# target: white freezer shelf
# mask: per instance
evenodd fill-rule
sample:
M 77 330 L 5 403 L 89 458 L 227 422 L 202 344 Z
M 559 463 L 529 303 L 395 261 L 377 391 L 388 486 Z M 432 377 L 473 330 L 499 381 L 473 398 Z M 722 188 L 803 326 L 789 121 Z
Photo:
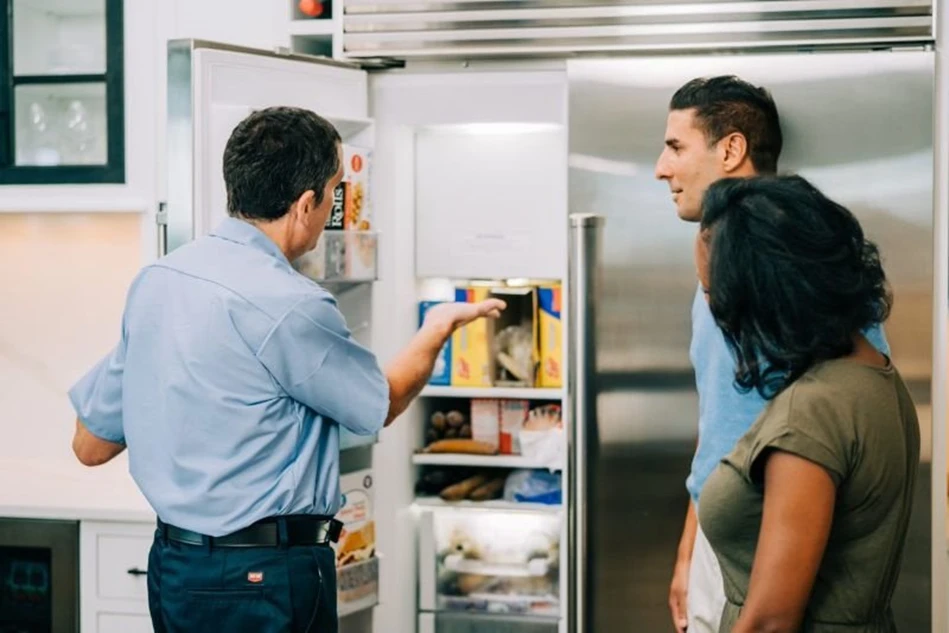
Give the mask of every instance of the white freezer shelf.
M 453 572 L 483 576 L 502 577 L 536 578 L 546 576 L 550 568 L 549 561 L 542 559 L 536 559 L 523 563 L 493 563 L 476 560 L 469 560 L 460 555 L 450 555 L 445 558 L 444 563 L 445 569 Z
M 427 386 L 422 390 L 421 395 L 428 397 L 482 398 L 508 399 L 547 400 L 562 400 L 565 395 L 565 390 L 558 388 L 519 388 L 497 387 L 463 387 L 441 386 Z
M 512 595 L 481 593 L 477 593 L 464 596 L 454 596 L 438 595 L 438 610 L 444 613 L 457 613 L 461 612 L 474 617 L 482 617 L 489 614 L 506 616 L 512 618 L 548 619 L 554 621 L 559 617 L 560 609 L 560 597 L 552 595 Z
M 414 502 L 418 507 L 437 509 L 466 509 L 501 511 L 509 511 L 556 514 L 561 513 L 564 508 L 560 505 L 533 503 L 522 503 L 499 500 L 481 501 L 464 500 L 460 501 L 446 501 L 438 497 L 427 497 L 417 497 Z
M 422 453 L 411 456 L 414 465 L 438 465 L 507 468 L 522 469 L 549 469 L 547 464 L 540 463 L 535 460 L 518 455 L 477 455 L 457 453 Z M 552 470 L 561 470 L 563 464 L 559 464 Z

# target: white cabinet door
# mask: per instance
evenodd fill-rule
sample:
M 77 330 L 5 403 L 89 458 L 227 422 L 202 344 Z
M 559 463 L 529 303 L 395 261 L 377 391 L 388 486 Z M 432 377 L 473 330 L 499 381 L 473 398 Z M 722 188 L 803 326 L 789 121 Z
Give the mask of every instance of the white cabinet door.
M 100 613 L 97 622 L 97 631 L 87 633 L 153 633 L 154 630 L 149 615 L 128 614 Z
M 80 608 L 82 633 L 138 633 L 152 630 L 148 612 L 146 573 L 149 553 L 156 526 L 151 523 L 85 522 L 80 523 Z
M 100 534 L 97 539 L 97 594 L 99 598 L 112 599 L 147 600 L 147 586 L 146 577 L 148 557 L 152 542 L 152 536 Z

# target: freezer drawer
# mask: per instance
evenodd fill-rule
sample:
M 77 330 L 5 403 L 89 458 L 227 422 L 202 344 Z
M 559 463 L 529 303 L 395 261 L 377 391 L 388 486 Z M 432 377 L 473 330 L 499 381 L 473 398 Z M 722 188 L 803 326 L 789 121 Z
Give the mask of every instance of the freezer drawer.
M 419 617 L 418 633 L 558 633 L 558 621 L 554 619 L 516 617 L 512 616 L 476 616 L 460 614 L 436 613 L 421 613 Z
M 561 613 L 560 544 L 564 517 L 559 513 L 458 508 L 425 510 L 422 515 L 419 536 L 420 611 L 449 612 L 477 615 L 539 616 L 557 618 Z

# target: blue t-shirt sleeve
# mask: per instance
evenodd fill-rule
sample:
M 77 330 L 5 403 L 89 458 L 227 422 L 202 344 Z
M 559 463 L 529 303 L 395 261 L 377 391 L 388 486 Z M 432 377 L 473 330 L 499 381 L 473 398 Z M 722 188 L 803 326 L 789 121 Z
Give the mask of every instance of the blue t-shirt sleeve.
M 366 348 L 354 340 L 334 299 L 328 293 L 306 297 L 294 306 L 273 329 L 258 353 L 258 357 L 289 396 L 320 414 L 332 419 L 356 435 L 371 435 L 381 430 L 389 411 L 389 384 L 374 355 Z
M 104 357 L 70 389 L 68 395 L 77 416 L 89 432 L 100 439 L 117 443 L 125 443 L 122 407 L 123 382 L 126 348 L 126 338 L 123 324 L 123 331 L 120 341 L 112 351 Z
M 876 324 L 864 330 L 863 334 L 871 344 L 881 353 L 887 356 L 891 355 L 890 348 L 882 324 Z

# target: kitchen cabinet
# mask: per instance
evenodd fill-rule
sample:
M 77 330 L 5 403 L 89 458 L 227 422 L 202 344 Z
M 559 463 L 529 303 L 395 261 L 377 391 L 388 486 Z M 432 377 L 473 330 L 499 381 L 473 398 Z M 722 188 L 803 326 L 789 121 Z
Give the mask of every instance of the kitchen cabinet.
M 49 0 L 41 3 L 28 0 L 8 0 L 6 10 L 0 16 L 0 133 L 0 184 L 125 183 L 123 0 Z

